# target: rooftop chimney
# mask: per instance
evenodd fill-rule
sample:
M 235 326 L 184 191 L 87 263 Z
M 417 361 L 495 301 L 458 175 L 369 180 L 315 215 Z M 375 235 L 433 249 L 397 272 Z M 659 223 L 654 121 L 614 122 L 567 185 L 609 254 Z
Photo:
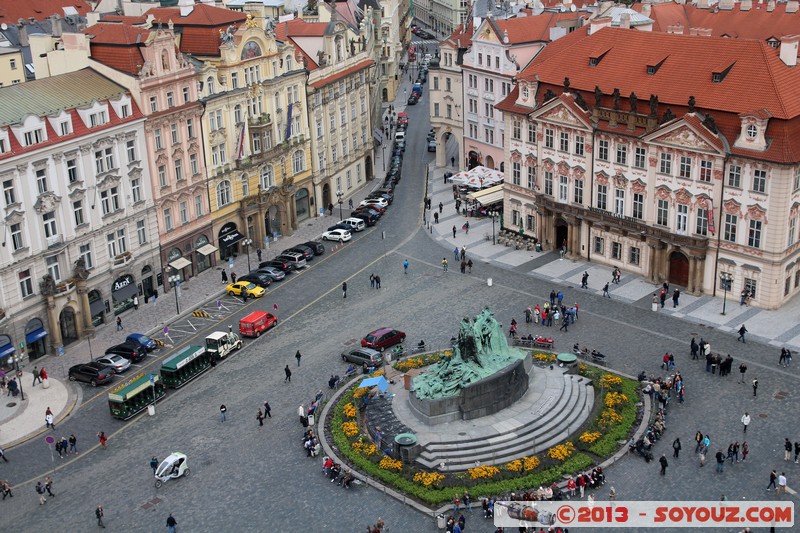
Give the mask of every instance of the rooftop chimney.
M 620 15 L 619 22 L 619 28 L 624 29 L 630 29 L 630 16 L 628 13 L 624 13 Z
M 179 0 L 178 5 L 180 9 L 180 13 L 181 17 L 185 17 L 192 13 L 194 8 L 195 4 L 194 0 Z
M 800 35 L 792 35 L 788 36 L 782 37 L 779 49 L 780 57 L 781 61 L 789 67 L 793 67 L 797 66 L 798 46 L 800 42 Z
M 503 33 L 503 42 L 506 44 L 510 43 L 509 42 L 508 32 L 506 28 Z
M 786 5 L 785 12 L 785 13 L 790 14 L 796 13 L 798 11 L 798 7 L 799 3 L 797 0 L 789 0 Z
M 53 37 L 60 37 L 63 31 L 61 23 L 61 18 L 58 14 L 54 14 L 50 16 L 51 24 L 51 33 Z
M 718 5 L 720 10 L 724 10 L 728 11 L 732 10 L 734 5 L 734 1 L 732 0 L 720 0 Z
M 752 9 L 752 0 L 741 0 L 740 5 L 740 11 L 748 11 Z
M 774 11 L 775 7 L 775 0 L 770 0 L 767 5 L 767 12 L 771 12 Z
M 697 8 L 700 9 L 708 9 L 709 6 L 708 1 L 709 0 L 697 0 Z
M 647 3 L 649 4 L 641 4 L 641 8 L 642 8 L 641 14 L 648 17 L 651 15 L 652 8 L 651 4 Z
M 604 28 L 610 26 L 612 21 L 611 17 L 598 17 L 600 18 L 595 18 L 591 20 L 590 24 L 589 33 L 591 35 Z

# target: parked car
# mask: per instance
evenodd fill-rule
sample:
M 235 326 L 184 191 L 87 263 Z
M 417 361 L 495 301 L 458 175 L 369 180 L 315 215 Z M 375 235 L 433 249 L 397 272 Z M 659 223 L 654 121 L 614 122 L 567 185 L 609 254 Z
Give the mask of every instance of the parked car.
M 98 370 L 106 370 L 106 369 L 112 372 L 112 373 L 116 373 L 114 370 L 114 368 L 108 365 L 102 364 L 97 361 L 92 361 L 90 362 L 85 364 L 94 368 Z
M 408 98 L 407 103 L 409 105 L 416 105 L 418 101 L 418 98 L 413 94 Z
M 437 145 L 435 140 L 432 140 L 428 142 L 427 149 L 428 152 L 436 152 L 436 149 Z
M 127 359 L 133 363 L 137 363 L 143 360 L 146 356 L 146 351 L 141 349 L 139 346 L 125 342 L 111 347 L 105 351 L 105 355 L 110 355 L 114 354 L 119 355 Z
M 103 369 L 99 369 L 94 366 L 86 364 L 80 364 L 70 367 L 68 373 L 69 381 L 80 381 L 85 383 L 89 383 L 92 387 L 107 383 L 113 380 L 114 370 L 108 366 Z
M 265 289 L 249 281 L 239 281 L 227 285 L 226 290 L 227 294 L 239 296 L 246 291 L 249 297 L 260 298 L 265 294 Z
M 327 231 L 333 231 L 339 229 L 349 230 L 349 226 L 342 222 L 333 225 L 327 228 Z
M 356 232 L 363 231 L 366 226 L 365 222 L 359 218 L 352 217 L 342 221 L 350 226 L 350 232 Z
M 119 374 L 129 369 L 132 363 L 127 359 L 119 355 L 111 354 L 98 359 L 97 362 L 102 365 L 111 367 L 115 373 Z
M 367 212 L 361 211 L 354 211 L 351 215 L 352 218 L 357 218 L 363 220 L 367 226 L 374 226 L 377 222 L 378 218 Z
M 293 265 L 285 261 L 275 259 L 259 263 L 259 269 L 268 268 L 274 268 L 279 270 L 286 274 L 290 272 L 294 269 Z
M 384 209 L 389 206 L 389 202 L 384 198 L 377 198 L 371 197 L 373 198 L 366 198 L 361 201 L 359 205 L 364 206 L 369 206 L 376 205 Z
M 275 259 L 288 262 L 293 265 L 294 269 L 297 270 L 305 268 L 307 265 L 304 255 L 302 254 L 291 252 L 286 252 L 277 256 Z
M 375 191 L 377 192 L 370 193 L 367 197 L 367 199 L 377 198 L 379 199 L 383 199 L 387 201 L 390 206 L 393 202 L 394 195 L 387 193 L 379 192 Z
M 237 278 L 237 282 L 245 282 L 252 283 L 266 289 L 272 282 L 272 278 L 266 274 L 260 273 L 257 270 L 241 276 Z
M 369 333 L 361 340 L 361 346 L 371 348 L 382 352 L 387 348 L 403 342 L 407 335 L 403 332 L 395 329 L 384 327 L 385 328 L 380 328 Z
M 138 347 L 146 352 L 151 352 L 157 348 L 157 344 L 155 340 L 146 335 L 137 333 L 132 333 L 134 334 L 129 334 L 126 338 L 125 343 L 133 345 Z
M 285 278 L 286 275 L 284 271 L 275 267 L 269 266 L 265 266 L 267 267 L 260 268 L 255 271 L 260 274 L 264 274 L 270 277 L 274 281 L 279 281 Z
M 325 250 L 325 245 L 318 241 L 308 241 L 302 244 L 311 249 L 315 255 L 320 255 L 324 254 Z
M 314 251 L 310 248 L 306 246 L 302 245 L 297 245 L 293 247 L 282 252 L 283 254 L 290 253 L 295 253 L 300 254 L 308 261 L 313 260 L 314 256 L 315 256 Z
M 368 212 L 379 218 L 383 215 L 383 212 L 379 206 L 369 207 L 364 206 L 366 207 L 359 207 L 356 211 Z
M 397 118 L 398 123 L 403 123 L 408 124 L 409 121 L 408 116 L 406 112 L 402 112 L 398 113 Z
M 350 231 L 341 229 L 335 229 L 337 230 L 327 231 L 322 234 L 322 238 L 325 240 L 334 241 L 345 242 L 351 240 L 352 236 Z
M 371 348 L 358 348 L 341 353 L 342 360 L 353 363 L 361 367 L 365 363 L 369 366 L 377 367 L 383 364 L 383 358 L 381 353 Z

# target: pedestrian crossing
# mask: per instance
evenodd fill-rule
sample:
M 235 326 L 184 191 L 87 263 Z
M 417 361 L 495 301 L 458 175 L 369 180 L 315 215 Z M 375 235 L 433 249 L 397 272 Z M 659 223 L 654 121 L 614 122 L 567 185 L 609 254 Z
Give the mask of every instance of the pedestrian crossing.
M 434 39 L 418 40 L 413 40 L 412 38 L 412 42 L 415 46 L 424 45 L 431 45 L 438 46 L 440 42 L 438 40 Z

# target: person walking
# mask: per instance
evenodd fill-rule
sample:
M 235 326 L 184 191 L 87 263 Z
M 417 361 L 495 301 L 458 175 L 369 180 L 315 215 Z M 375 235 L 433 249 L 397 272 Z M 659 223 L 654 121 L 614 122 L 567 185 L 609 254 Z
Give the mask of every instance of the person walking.
M 6 459 L 4 451 L 1 447 L 0 449 L 0 459 L 7 463 L 9 462 L 7 458 Z
M 467 262 L 468 273 L 471 274 L 472 272 L 473 263 L 471 259 L 470 258 Z
M 776 470 L 774 469 L 773 469 L 770 474 L 769 479 L 770 480 L 766 490 L 769 491 L 776 488 L 777 474 Z
M 698 430 L 696 433 L 695 437 L 696 445 L 695 452 L 693 453 L 698 453 L 702 447 L 703 445 L 703 436 L 702 432 Z
M 455 225 L 452 228 L 453 238 L 455 239 L 456 237 L 457 229 Z
M 793 447 L 791 442 L 789 438 L 785 438 L 784 447 L 785 452 L 784 456 L 784 460 L 788 462 L 789 461 L 791 460 L 791 455 Z
M 370 280 L 370 284 L 371 288 L 375 288 L 375 277 L 374 273 L 371 273 L 369 278 Z
M 672 297 L 673 303 L 673 308 L 674 308 L 678 307 L 679 303 L 680 291 L 676 288 L 673 293 Z
M 99 443 L 104 449 L 106 448 L 107 438 L 107 437 L 103 431 L 100 431 L 97 435 Z
M 603 293 L 602 296 L 605 297 L 611 298 L 609 292 L 609 284 L 608 282 L 604 285 L 603 289 Z
M 269 418 L 271 418 L 271 407 L 268 401 L 265 401 L 264 404 L 264 414 Z
M 758 382 L 757 378 L 754 378 L 752 382 L 753 392 L 753 396 L 756 397 L 757 395 Z
M 156 474 L 159 463 L 157 456 L 153 456 L 150 461 L 149 463 L 151 468 L 152 468 L 154 475 Z
M 465 229 L 465 234 L 468 235 L 470 227 L 469 221 L 466 221 L 464 225 L 463 226 L 464 231 Z
M 72 453 L 78 454 L 77 447 L 77 439 L 75 435 L 71 434 L 68 440 L 69 444 L 69 452 Z
M 586 289 L 588 288 L 588 280 L 589 276 L 588 271 L 585 271 L 582 276 L 581 281 L 581 288 Z
M 724 469 L 724 465 L 726 457 L 722 450 L 720 449 L 715 455 L 717 463 L 716 471 L 719 473 L 723 473 Z
M 39 501 L 40 505 L 44 505 L 47 501 L 45 497 L 45 490 L 43 485 L 41 481 L 38 481 L 35 487 L 35 491 L 39 496 Z
M 103 522 L 104 512 L 102 505 L 98 505 L 95 511 L 95 515 L 97 519 L 98 526 L 102 528 L 106 527 Z
M 345 282 L 344 281 L 342 285 L 343 299 L 346 299 L 347 295 L 347 283 Z
M 661 459 L 660 457 L 659 462 L 661 466 L 660 474 L 663 476 L 666 474 L 666 470 L 668 466 L 668 461 L 665 454 L 662 454 Z
M 737 340 L 746 343 L 745 336 L 748 330 L 746 329 L 745 324 L 741 324 L 743 325 L 738 329 L 739 336 Z
M 228 277 L 227 273 L 223 268 L 221 271 L 221 275 L 222 283 L 227 284 L 228 282 Z
M 466 249 L 465 245 L 462 245 L 460 252 L 460 258 L 463 262 L 466 258 Z
M 800 456 L 800 441 L 796 441 L 794 444 L 794 460 L 795 464 L 798 464 L 798 460 Z
M 448 270 L 448 262 L 446 258 L 443 258 L 441 263 L 443 268 L 443 271 L 446 273 Z
M 561 328 L 560 326 L 559 330 L 563 330 L 566 332 L 568 332 L 569 319 L 567 315 L 565 314 L 564 319 L 563 317 Z
M 403 263 L 404 273 L 405 274 L 409 273 L 408 272 L 409 263 L 407 259 L 405 259 Z
M 170 513 L 166 521 L 166 525 L 167 527 L 168 533 L 176 533 L 177 529 L 177 523 L 176 519 Z
M 45 414 L 46 427 L 53 430 L 55 429 L 54 424 L 54 417 L 48 406 L 46 416 Z
M 2 482 L 3 500 L 8 496 L 12 498 L 14 497 L 12 492 L 11 489 L 10 483 L 6 480 Z
M 301 423 L 305 428 L 308 424 L 308 423 L 305 409 L 303 405 L 300 405 L 298 408 L 297 413 L 299 417 Z
M 263 426 L 263 422 L 265 417 L 261 409 L 259 408 L 257 413 L 257 417 L 256 417 L 259 423 L 259 426 Z
M 786 491 L 787 481 L 786 477 L 785 472 L 781 472 L 781 473 L 778 477 L 778 481 L 777 494 L 780 495 L 785 495 Z
M 673 453 L 673 457 L 677 459 L 682 448 L 681 443 L 679 438 L 677 438 L 673 441 L 672 446 L 674 451 Z
M 744 412 L 746 413 L 742 416 L 741 421 L 743 425 L 743 432 L 746 433 L 747 431 L 748 426 L 751 422 L 751 418 L 748 412 Z
M 257 257 L 259 262 L 261 262 L 262 258 L 262 251 L 259 247 L 256 251 Z M 352 206 L 351 207 L 352 209 Z
M 439 223 L 439 216 L 438 212 L 434 212 L 433 214 L 434 218 L 434 223 L 437 224 Z
M 220 416 L 220 420 L 223 424 L 226 420 L 226 414 L 227 410 L 226 405 L 222 404 L 219 409 Z
M 41 376 L 39 370 L 37 366 L 35 366 L 32 372 L 33 376 L 33 379 L 32 388 L 37 382 L 42 383 Z
M 742 457 L 741 462 L 745 462 L 747 456 L 749 452 L 749 446 L 748 444 L 745 440 L 742 444 Z
M 441 201 L 438 205 L 439 210 L 439 214 L 442 214 L 443 210 L 443 204 Z
M 297 366 L 300 367 L 301 362 L 301 358 L 302 356 L 299 350 L 297 350 L 295 356 L 295 357 L 297 361 Z
M 285 372 L 285 383 L 287 382 L 291 382 L 291 377 L 292 373 L 290 369 L 288 364 L 287 364 L 284 370 Z
M 124 328 L 122 324 L 122 320 L 121 317 L 118 316 L 116 319 L 116 330 L 119 331 L 123 330 Z
M 46 476 L 44 482 L 44 487 L 50 497 L 55 497 L 55 495 L 52 491 L 53 481 L 51 477 L 50 476 Z
M 453 251 L 454 257 L 454 261 L 458 261 L 460 255 L 459 250 L 456 246 Z
M 739 365 L 740 379 L 739 383 L 744 383 L 745 381 L 745 374 L 747 370 L 747 366 L 744 362 Z
M 376 288 L 379 289 L 381 288 L 381 280 L 380 276 L 376 275 L 375 278 Z
M 231 272 L 230 276 L 231 280 L 232 283 L 236 283 L 237 276 L 236 276 L 235 272 Z

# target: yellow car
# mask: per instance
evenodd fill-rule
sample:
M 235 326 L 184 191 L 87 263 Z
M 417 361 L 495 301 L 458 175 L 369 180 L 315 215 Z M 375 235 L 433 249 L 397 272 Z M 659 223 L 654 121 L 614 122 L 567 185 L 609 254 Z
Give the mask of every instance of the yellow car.
M 249 297 L 260 298 L 266 293 L 265 289 L 249 282 L 238 282 L 227 285 L 226 292 L 230 295 L 240 296 L 244 290 L 246 291 Z

